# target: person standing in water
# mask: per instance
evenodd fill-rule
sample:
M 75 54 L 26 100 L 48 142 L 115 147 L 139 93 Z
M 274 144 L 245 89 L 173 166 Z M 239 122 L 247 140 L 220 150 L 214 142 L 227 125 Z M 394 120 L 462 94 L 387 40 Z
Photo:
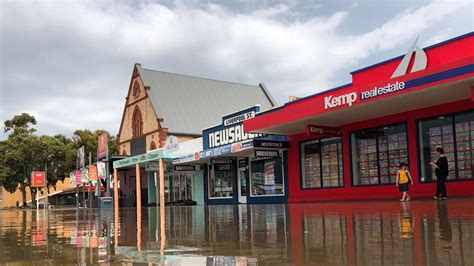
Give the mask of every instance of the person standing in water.
M 406 167 L 406 164 L 402 161 L 399 166 L 400 168 L 398 172 L 397 173 L 396 184 L 399 188 L 399 190 L 402 194 L 402 199 L 401 197 L 400 201 L 409 201 L 410 199 L 409 194 L 408 196 L 409 186 L 410 184 L 413 185 L 413 182 L 410 174 Z
M 444 149 L 440 147 L 436 149 L 437 155 L 439 157 L 437 161 L 435 162 L 430 162 L 430 163 L 435 170 L 435 172 L 437 179 L 437 186 L 436 193 L 433 199 L 438 200 L 442 200 L 440 199 L 447 200 L 446 183 L 447 177 L 449 172 L 448 167 L 448 161 L 445 155 L 444 154 Z

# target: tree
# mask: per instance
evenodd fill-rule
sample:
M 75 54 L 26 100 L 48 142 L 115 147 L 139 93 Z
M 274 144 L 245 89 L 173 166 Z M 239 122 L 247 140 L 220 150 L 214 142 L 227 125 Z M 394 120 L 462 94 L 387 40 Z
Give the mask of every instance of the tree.
M 29 126 L 36 125 L 36 121 L 35 117 L 23 112 L 21 115 L 15 115 L 12 119 L 4 121 L 4 133 L 10 132 L 7 140 L 2 144 L 4 151 L 1 157 L 2 161 L 1 174 L 4 187 L 10 192 L 16 191 L 16 187 L 19 183 L 21 189 L 23 206 L 26 206 L 26 186 L 29 186 L 29 179 L 30 173 L 34 170 L 37 163 L 36 160 L 36 155 L 41 148 L 38 141 L 38 137 L 32 134 L 37 130 Z
M 97 161 L 97 157 L 98 141 L 99 136 L 104 133 L 108 133 L 108 139 L 109 155 L 115 154 L 117 149 L 116 146 L 116 138 L 110 135 L 107 131 L 103 130 L 99 130 L 93 131 L 87 129 L 83 130 L 75 130 L 74 132 L 73 139 L 76 144 L 76 149 L 80 148 L 80 147 L 84 146 L 86 155 L 90 152 L 92 156 L 92 162 Z M 87 158 L 86 161 L 87 163 Z

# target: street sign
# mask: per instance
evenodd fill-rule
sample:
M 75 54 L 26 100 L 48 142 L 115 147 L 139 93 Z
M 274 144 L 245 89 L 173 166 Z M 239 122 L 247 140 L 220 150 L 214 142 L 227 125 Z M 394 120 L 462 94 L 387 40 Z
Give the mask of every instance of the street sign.
M 33 187 L 45 187 L 46 185 L 46 177 L 45 172 L 33 171 L 31 175 L 31 181 L 30 186 Z

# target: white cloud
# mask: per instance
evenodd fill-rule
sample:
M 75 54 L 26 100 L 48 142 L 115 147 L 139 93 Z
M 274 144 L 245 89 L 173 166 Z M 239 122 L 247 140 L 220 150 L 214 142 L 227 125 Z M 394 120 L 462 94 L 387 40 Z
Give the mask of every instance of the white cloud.
M 36 114 L 41 123 L 47 123 L 50 128 L 44 128 L 44 132 L 57 131 L 69 132 L 76 128 L 107 128 L 116 134 L 120 122 L 125 94 L 127 89 L 133 62 L 141 62 L 145 67 L 254 84 L 264 82 L 279 101 L 284 103 L 289 95 L 304 96 L 332 86 L 340 70 L 355 65 L 372 54 L 391 50 L 413 39 L 417 35 L 469 5 L 468 1 L 455 4 L 439 1 L 432 2 L 420 8 L 406 10 L 399 14 L 388 14 L 384 23 L 361 34 L 340 34 L 339 27 L 350 19 L 351 11 L 355 6 L 348 6 L 346 11 L 334 12 L 330 14 L 301 19 L 294 5 L 280 4 L 246 13 L 234 11 L 220 5 L 212 4 L 189 6 L 182 2 L 172 7 L 148 1 L 128 5 L 120 1 L 74 1 L 62 2 L 53 1 L 40 3 L 22 2 L 4 4 L 2 19 L 2 55 L 7 58 L 2 64 L 4 74 L 2 78 L 2 98 L 14 99 L 15 103 L 1 103 L 8 106 L 9 113 L 2 112 L 2 116 L 9 116 L 27 109 Z M 35 95 L 33 99 L 27 98 L 20 102 L 15 93 Z M 31 107 L 32 102 L 50 102 L 47 107 Z M 17 91 L 3 91 L 6 86 L 19 87 Z M 5 70 L 8 64 L 14 64 L 11 70 Z

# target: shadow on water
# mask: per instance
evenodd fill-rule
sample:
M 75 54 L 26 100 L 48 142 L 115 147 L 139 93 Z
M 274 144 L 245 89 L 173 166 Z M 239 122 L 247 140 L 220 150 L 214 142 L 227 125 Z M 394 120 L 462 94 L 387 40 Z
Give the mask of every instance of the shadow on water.
M 112 210 L 106 211 L 83 209 L 51 210 L 47 213 L 43 210 L 0 210 L 0 264 L 10 263 L 31 264 L 100 264 L 147 263 L 177 265 L 349 265 L 474 265 L 474 214 L 471 209 L 474 199 L 454 199 L 449 201 L 379 202 L 317 203 L 282 205 L 198 206 L 180 207 L 167 207 L 162 214 L 159 208 L 125 208 L 116 213 Z

